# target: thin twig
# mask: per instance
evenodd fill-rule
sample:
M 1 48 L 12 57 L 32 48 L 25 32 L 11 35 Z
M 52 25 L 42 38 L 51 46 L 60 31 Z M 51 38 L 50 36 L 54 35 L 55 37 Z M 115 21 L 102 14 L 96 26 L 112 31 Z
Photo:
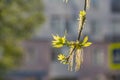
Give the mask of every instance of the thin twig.
M 84 23 L 86 19 L 86 15 L 84 18 L 81 26 L 80 29 L 78 36 L 78 41 L 79 41 L 81 36 L 84 24 Z M 85 13 L 86 12 L 87 4 L 87 0 L 85 0 L 84 9 Z
M 79 32 L 77 40 L 79 41 L 81 36 L 84 24 L 84 23 L 86 19 L 86 15 L 83 19 L 83 21 Z M 87 7 L 87 5 L 86 7 L 87 3 L 87 0 L 85 0 L 84 9 L 85 12 Z M 72 55 L 74 51 L 76 48 L 76 47 L 75 45 L 73 49 L 70 54 L 71 55 Z M 69 59 L 70 56 L 66 57 Z
M 79 41 L 81 37 L 82 32 L 85 20 L 86 20 L 86 15 L 83 19 L 83 20 L 80 30 L 78 35 L 78 39 L 77 40 Z
M 85 0 L 84 9 L 85 12 L 87 8 L 87 0 Z

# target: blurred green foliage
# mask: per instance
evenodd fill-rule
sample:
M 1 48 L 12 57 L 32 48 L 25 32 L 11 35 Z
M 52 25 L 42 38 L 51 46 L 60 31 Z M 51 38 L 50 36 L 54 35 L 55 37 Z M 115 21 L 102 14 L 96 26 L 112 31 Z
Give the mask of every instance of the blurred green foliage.
M 25 39 L 29 37 L 36 27 L 40 26 L 44 21 L 43 9 L 43 5 L 41 0 L 0 0 L 0 73 L 6 72 L 7 70 L 12 68 L 17 65 L 20 61 L 22 56 L 22 50 L 18 43 Z

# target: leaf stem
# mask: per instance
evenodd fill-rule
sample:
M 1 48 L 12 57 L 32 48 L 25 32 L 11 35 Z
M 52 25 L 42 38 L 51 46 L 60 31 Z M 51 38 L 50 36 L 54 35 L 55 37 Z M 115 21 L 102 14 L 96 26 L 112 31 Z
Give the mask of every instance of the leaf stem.
M 77 40 L 80 41 L 81 36 L 84 24 L 84 23 L 86 19 L 86 15 L 83 19 L 82 23 L 80 27 L 80 31 L 79 31 Z M 76 48 L 76 46 L 74 46 L 74 47 L 70 53 L 70 54 L 67 58 L 68 60 L 70 56 L 71 54 L 72 55 Z M 87 0 L 85 0 L 84 9 L 85 12 L 87 8 Z
M 77 40 L 79 41 L 81 37 L 82 32 L 85 20 L 86 20 L 86 15 L 83 19 L 82 23 L 80 27 L 80 30 L 78 35 L 78 39 Z M 85 0 L 84 9 L 85 13 L 86 12 L 87 4 L 87 0 Z

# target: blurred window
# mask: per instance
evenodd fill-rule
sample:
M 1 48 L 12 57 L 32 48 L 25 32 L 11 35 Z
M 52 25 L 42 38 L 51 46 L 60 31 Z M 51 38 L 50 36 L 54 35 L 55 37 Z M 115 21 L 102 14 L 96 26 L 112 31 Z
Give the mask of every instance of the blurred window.
M 120 19 L 116 18 L 113 18 L 110 22 L 109 31 L 108 29 L 109 33 L 109 34 L 106 35 L 105 38 L 107 41 L 116 42 L 120 42 Z
M 57 55 L 59 54 L 59 50 L 55 49 L 52 49 L 52 61 L 57 61 Z
M 116 35 L 120 35 L 120 20 L 112 20 L 112 28 L 111 28 L 113 33 L 112 34 Z
M 117 64 L 120 64 L 120 49 L 117 49 L 113 50 L 113 62 Z
M 64 30 L 67 30 L 67 33 L 71 33 L 73 30 L 72 31 L 72 26 L 71 19 L 70 18 L 66 18 L 65 21 L 65 27 L 66 29 Z M 73 34 L 73 33 L 72 32 L 72 34 Z
M 36 51 L 35 47 L 30 46 L 27 48 L 26 59 L 27 64 L 33 64 L 34 62 L 35 57 L 34 59 Z
M 67 31 L 69 37 L 72 38 L 77 36 L 78 32 L 78 30 L 77 32 L 78 28 L 77 21 L 73 19 L 75 18 L 72 16 L 76 15 L 74 13 L 71 17 L 69 16 L 68 15 L 65 19 L 64 26 L 65 26 L 65 30 Z
M 104 54 L 103 50 L 99 48 L 95 48 L 93 52 L 92 61 L 93 59 L 93 65 L 99 66 L 103 65 L 104 61 Z
M 65 26 L 64 28 L 63 23 L 64 25 L 62 17 L 58 15 L 52 15 L 51 18 L 50 22 L 52 34 L 58 34 L 62 36 L 64 34 Z
M 97 27 L 95 26 L 97 26 L 97 22 L 94 20 L 92 21 L 91 22 L 91 33 L 93 34 L 98 33 L 96 31 Z
M 112 0 L 111 3 L 111 11 L 114 13 L 119 13 L 120 11 L 120 0 Z
M 98 9 L 99 3 L 98 5 L 99 1 L 100 0 L 91 0 L 91 4 L 92 8 L 97 9 Z
M 98 35 L 100 32 L 100 25 L 98 21 L 96 20 L 91 20 L 91 24 L 90 22 L 91 28 L 91 32 L 89 32 L 93 35 Z

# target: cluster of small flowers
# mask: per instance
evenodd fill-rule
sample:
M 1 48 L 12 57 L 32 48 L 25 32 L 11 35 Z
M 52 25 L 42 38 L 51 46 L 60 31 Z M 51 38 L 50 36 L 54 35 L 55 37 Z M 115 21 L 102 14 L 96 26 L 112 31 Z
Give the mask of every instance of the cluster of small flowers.
M 72 71 L 73 66 L 74 68 L 73 64 L 74 60 L 75 62 L 75 71 L 78 71 L 80 68 L 80 66 L 83 61 L 83 48 L 86 47 L 90 46 L 92 43 L 90 42 L 88 42 L 88 36 L 87 36 L 82 40 L 84 41 L 80 41 L 80 37 L 82 32 L 84 23 L 85 23 L 86 17 L 86 8 L 88 8 L 88 1 L 90 0 L 85 0 L 85 3 L 84 10 L 83 10 L 79 12 L 78 23 L 78 27 L 79 25 L 78 30 L 78 34 L 79 32 L 78 39 L 75 41 L 71 41 L 67 40 L 66 36 L 61 37 L 58 35 L 53 35 L 53 37 L 52 46 L 56 48 L 61 48 L 65 46 L 69 48 L 68 53 L 68 55 L 67 56 L 62 53 L 58 55 L 58 61 L 59 59 L 60 63 L 69 65 L 68 66 L 68 69 Z M 63 0 L 67 3 L 69 1 L 67 0 Z
M 79 40 L 75 41 L 68 41 L 66 38 L 66 36 L 61 37 L 57 35 L 55 35 L 57 36 L 53 35 L 53 39 L 54 39 L 52 42 L 52 46 L 56 48 L 62 48 L 64 46 L 69 47 L 69 51 L 67 56 L 64 55 L 64 53 L 62 53 L 58 55 L 58 59 L 61 63 L 69 65 L 69 70 L 73 71 L 72 70 L 73 64 L 73 60 L 74 54 L 76 56 L 75 60 L 76 64 L 76 68 L 75 69 L 76 71 L 79 70 L 80 66 L 83 61 L 83 48 L 86 47 L 90 46 L 92 43 L 90 42 L 88 42 L 88 36 L 86 36 L 82 42 L 78 41 Z M 72 50 L 75 48 L 76 49 L 73 53 Z

